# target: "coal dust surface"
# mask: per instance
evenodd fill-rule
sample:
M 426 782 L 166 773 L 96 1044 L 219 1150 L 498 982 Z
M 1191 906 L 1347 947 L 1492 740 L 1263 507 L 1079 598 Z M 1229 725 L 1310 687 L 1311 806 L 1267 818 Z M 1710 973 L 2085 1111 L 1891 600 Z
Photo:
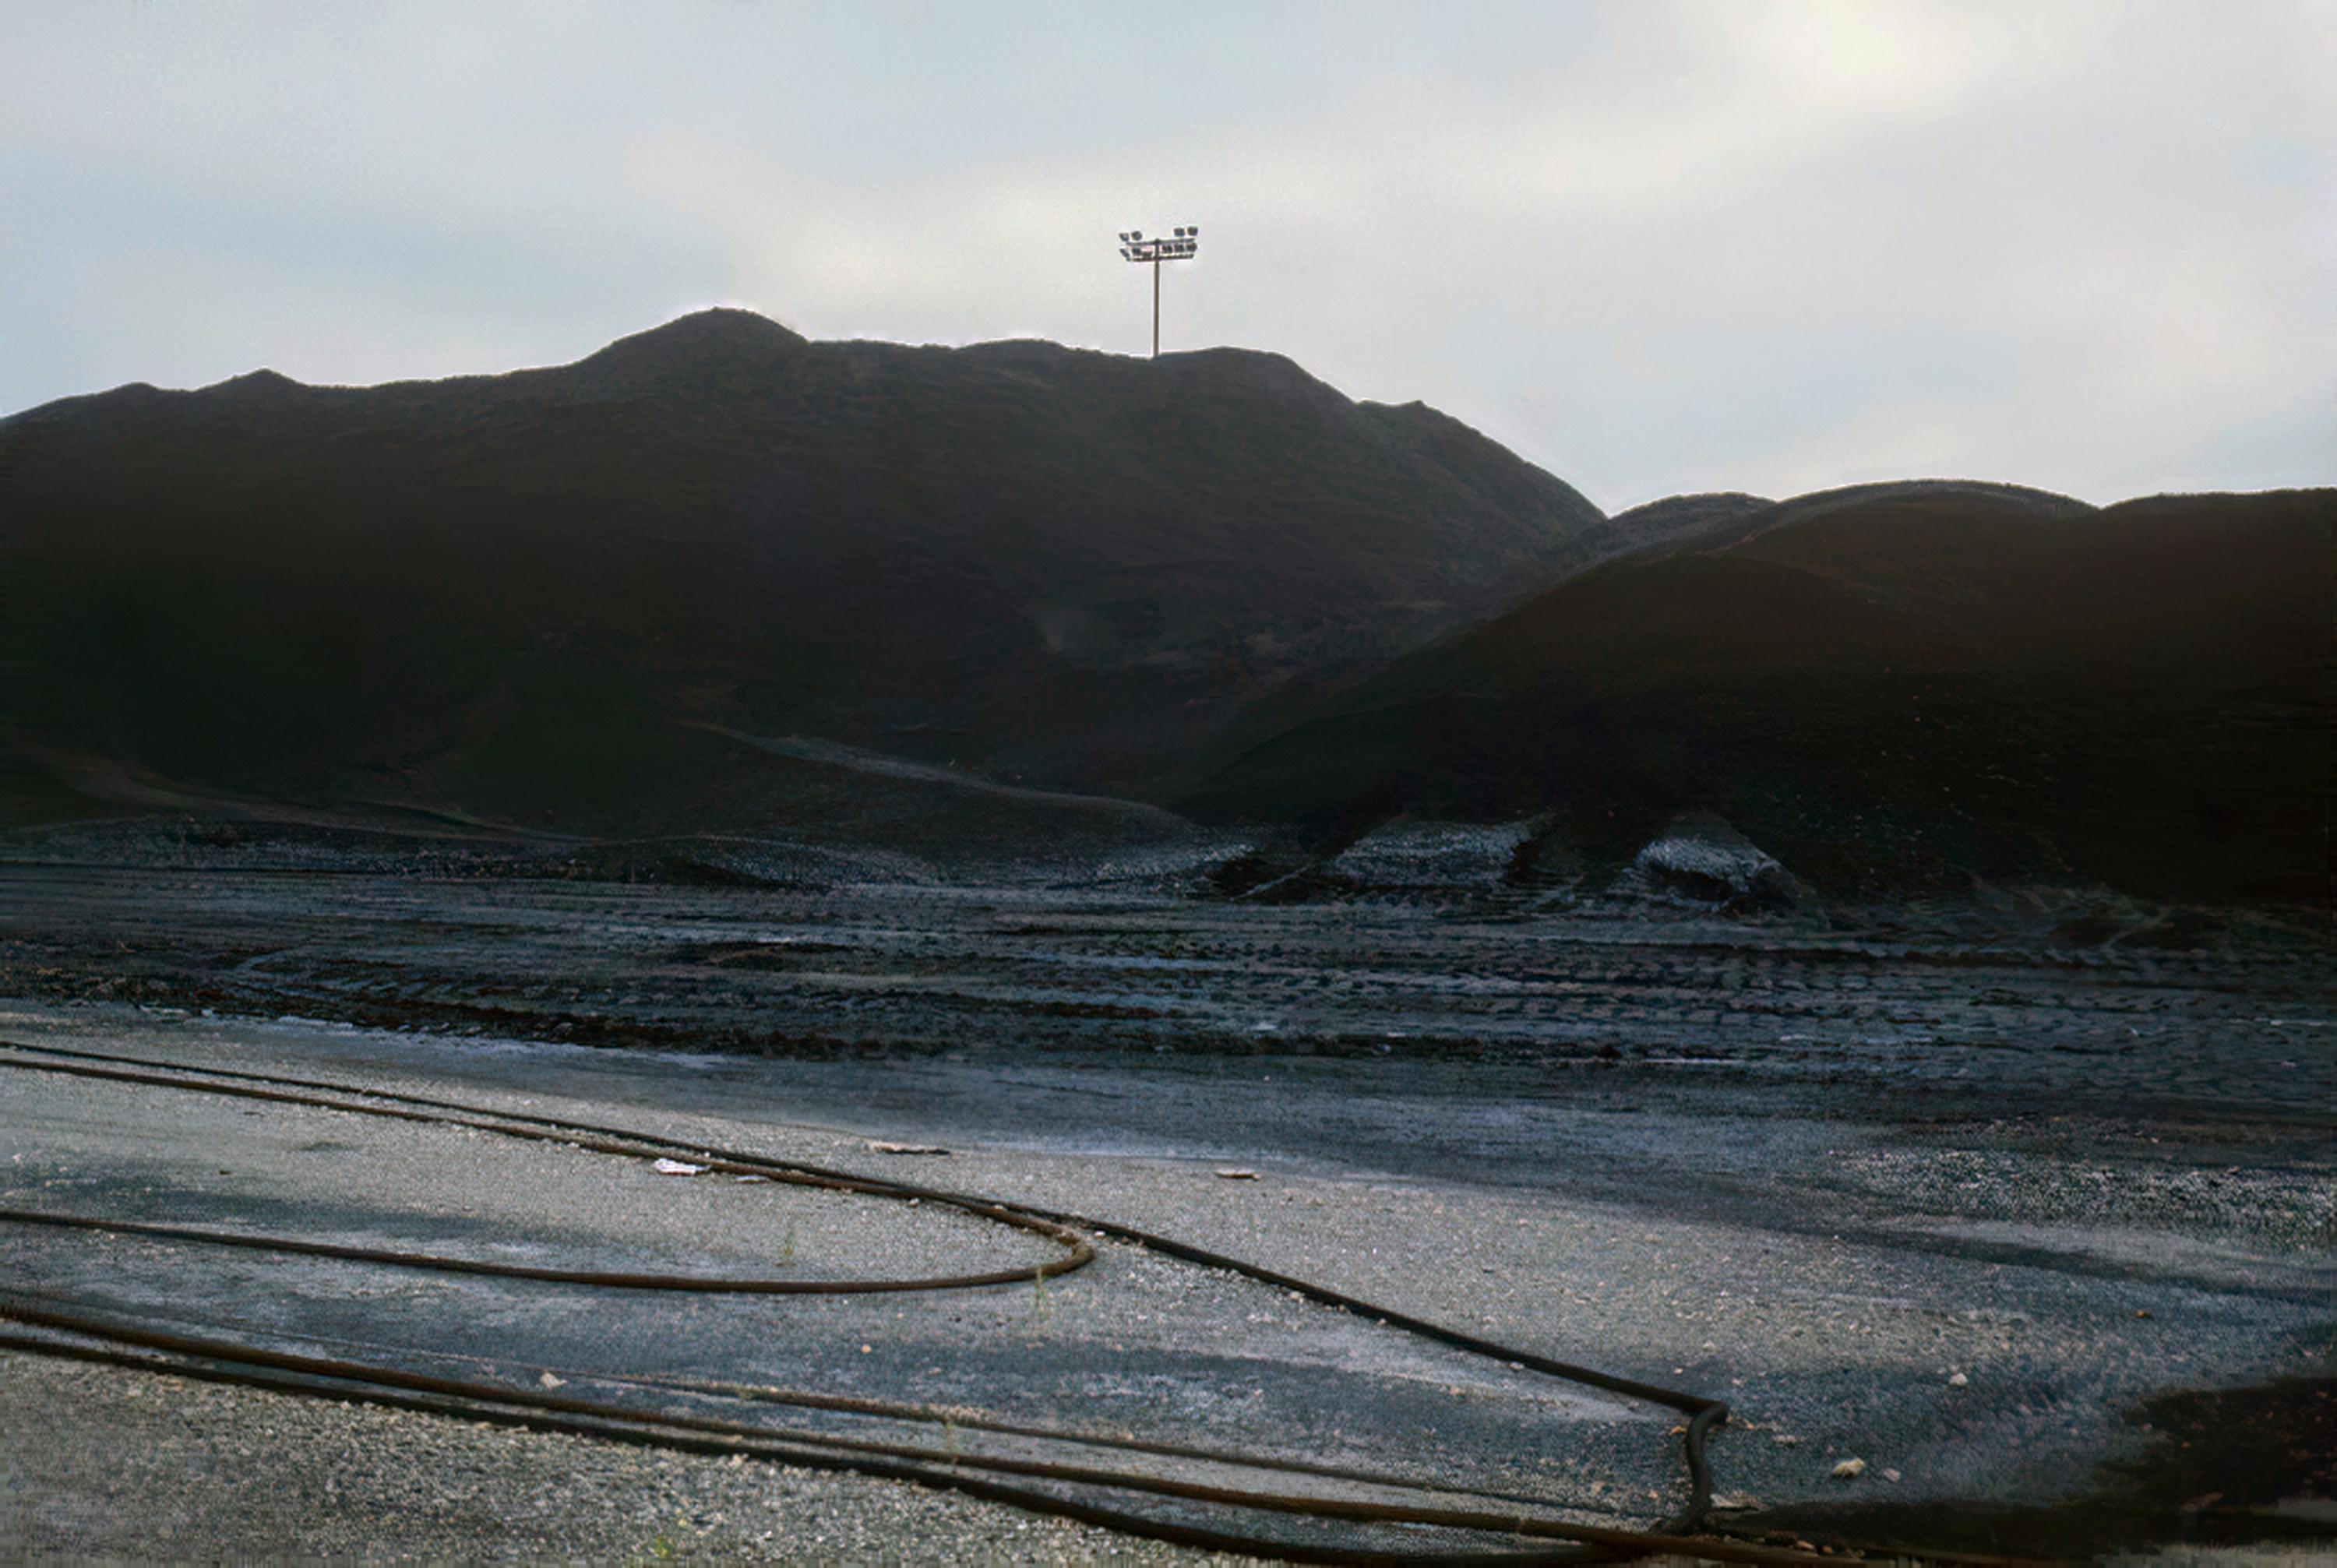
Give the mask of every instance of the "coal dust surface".
M 1719 1524 L 1822 1537 L 2091 1552 L 2174 1539 L 2289 1540 L 2320 1528 L 2330 1484 L 2302 1425 L 2297 1457 L 2226 1475 L 2173 1416 L 2208 1397 L 2311 1410 L 2332 1365 L 2337 1015 L 2323 933 L 2308 921 L 2032 892 L 1982 909 L 1737 913 L 1649 891 L 1568 899 L 1507 886 L 1475 894 L 1226 897 L 1171 873 L 987 885 L 841 876 L 794 887 L 369 871 L 359 858 L 66 861 L 52 841 L 0 868 L 0 1039 L 377 1085 L 643 1127 L 1144 1228 L 1543 1354 L 1726 1399 L 1735 1414 L 1713 1444 Z M 9 1230 L 9 1273 L 58 1297 L 246 1324 L 283 1342 L 400 1343 L 412 1354 L 753 1377 L 1197 1443 L 1319 1449 L 1338 1460 L 1581 1505 L 1581 1518 L 1652 1524 L 1680 1500 L 1670 1418 L 1589 1390 L 1569 1395 L 1240 1280 L 1116 1246 L 1061 1281 L 897 1301 L 589 1309 L 514 1283 L 384 1279 L 354 1264 L 228 1258 Z M 1045 1245 L 937 1215 L 595 1163 L 559 1151 L 488 1150 L 318 1112 L 260 1112 L 12 1073 L 1 1126 L 5 1200 L 620 1267 L 906 1273 L 1034 1266 Z M 1468 844 L 1427 831 L 1379 846 L 1390 865 L 1467 858 Z

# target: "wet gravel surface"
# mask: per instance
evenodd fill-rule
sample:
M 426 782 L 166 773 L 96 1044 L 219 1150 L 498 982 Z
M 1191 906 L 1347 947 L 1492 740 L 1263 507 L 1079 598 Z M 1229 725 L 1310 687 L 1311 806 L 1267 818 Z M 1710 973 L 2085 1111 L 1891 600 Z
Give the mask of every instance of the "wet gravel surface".
M 19 995 L 0 1038 L 44 1038 L 583 1110 L 605 1119 L 1140 1224 L 1544 1352 L 1728 1398 L 1740 1416 L 1713 1446 L 1722 1494 L 1764 1506 L 1845 1495 L 2049 1501 L 2095 1485 L 2097 1466 L 2149 1440 L 2127 1416 L 2150 1393 L 2326 1370 L 2337 1328 L 2332 972 L 2323 934 L 2257 920 L 2033 903 L 1980 922 L 1738 925 L 1695 916 L 1470 904 L 1223 906 L 1126 890 L 869 888 L 792 894 L 0 867 L 0 981 Z M 1649 1513 L 1675 1481 L 1663 1422 L 1546 1392 L 1251 1286 L 1108 1246 L 1097 1266 L 1036 1292 L 794 1313 L 783 1336 L 694 1316 L 689 1354 L 734 1369 L 768 1352 L 796 1373 L 1051 1417 L 1104 1406 L 1173 1431 L 1256 1442 L 1297 1428 L 1346 1453 Z M 762 1191 L 598 1169 L 557 1152 L 436 1154 L 431 1132 L 351 1133 L 211 1107 L 201 1137 L 253 1151 L 249 1161 L 185 1160 L 132 1103 L 0 1083 L 16 1203 L 25 1192 L 339 1230 L 423 1226 L 434 1244 L 611 1252 L 726 1268 L 767 1267 L 787 1233 L 736 1209 Z M 790 1198 L 800 1267 L 911 1269 L 937 1257 L 1031 1253 L 1031 1238 L 957 1235 L 934 1215 Z M 252 1261 L 245 1273 L 208 1262 L 196 1308 L 266 1302 L 279 1330 L 380 1339 L 359 1279 Z M 405 1283 L 398 1320 L 450 1324 L 482 1355 L 542 1342 L 543 1315 Z M 7 1236 L 12 1261 L 77 1293 L 125 1288 L 71 1246 Z M 568 1323 L 568 1353 L 637 1357 L 641 1338 Z M 869 1140 L 947 1145 L 947 1158 L 879 1153 Z M 178 1284 L 124 1302 L 189 1306 Z
M 12 1289 L 302 1354 L 346 1355 L 448 1376 L 485 1369 L 523 1388 L 543 1370 L 581 1391 L 663 1409 L 677 1403 L 611 1382 L 609 1375 L 714 1379 L 941 1406 L 979 1416 L 1366 1466 L 1585 1504 L 1598 1518 L 1652 1521 L 1679 1500 L 1668 1414 L 1417 1339 L 1230 1275 L 1110 1242 L 1078 1273 L 1006 1287 L 866 1296 L 703 1297 L 554 1286 L 18 1225 L 0 1227 L 0 1260 Z M 812 1272 L 826 1278 L 925 1278 L 997 1259 L 960 1241 L 974 1221 L 940 1208 L 702 1176 L 659 1176 L 647 1162 L 301 1107 L 15 1070 L 7 1073 L 9 1149 L 0 1205 L 39 1211 L 147 1218 L 535 1262 L 548 1250 L 603 1269 L 708 1263 L 704 1250 L 676 1245 L 709 1224 L 724 1228 L 725 1272 Z M 513 1089 L 538 1075 L 522 1071 L 502 1083 L 460 1083 L 466 1102 L 621 1122 L 697 1143 L 888 1175 L 911 1163 L 914 1180 L 1052 1208 L 1095 1195 L 1105 1182 L 1132 1197 L 1159 1187 L 1211 1191 L 1201 1213 L 1182 1192 L 1146 1204 L 1180 1236 L 1226 1230 L 1215 1190 L 1237 1186 L 1206 1169 L 992 1154 L 889 1155 L 859 1138 L 704 1110 Z M 356 1080 L 356 1066 L 305 1026 L 269 1029 L 70 1017 L 59 1031 L 18 1014 L 10 1039 L 102 1042 L 150 1060 L 206 1060 Z M 1384 1208 L 1279 1188 L 1271 1201 L 1307 1210 L 1310 1258 L 1396 1253 Z M 824 1412 L 755 1410 L 685 1399 L 680 1406 L 777 1426 L 933 1444 L 936 1434 Z M 406 1056 L 364 1067 L 363 1082 L 445 1095 L 455 1086 L 411 1056 L 408 1041 L 358 1038 L 349 1044 Z M 856 1258 L 836 1269 L 787 1247 L 795 1212 L 815 1213 L 832 1198 L 847 1214 L 820 1227 Z M 346 1187 L 318 1177 L 308 1152 L 323 1142 L 368 1176 Z M 953 1453 L 1019 1455 L 1030 1446 L 969 1429 L 943 1436 Z M 546 1189 L 538 1170 L 596 1159 L 609 1202 L 585 1181 Z M 722 1085 L 719 1102 L 774 1103 L 768 1077 Z M 545 1191 L 577 1200 L 566 1224 L 546 1225 Z M 1257 1478 L 1182 1464 L 1175 1472 L 1232 1485 Z M 645 1189 L 675 1210 L 678 1235 L 668 1235 Z M 1036 1263 L 1033 1240 L 1005 1232 Z
M 957 1496 L 895 1484 L 758 1462 L 741 1463 L 466 1423 L 415 1412 L 338 1405 L 40 1357 L 0 1353 L 0 1553 L 15 1562 L 502 1561 L 643 1563 L 669 1561 L 1237 1564 L 1247 1560 L 1184 1551 Z

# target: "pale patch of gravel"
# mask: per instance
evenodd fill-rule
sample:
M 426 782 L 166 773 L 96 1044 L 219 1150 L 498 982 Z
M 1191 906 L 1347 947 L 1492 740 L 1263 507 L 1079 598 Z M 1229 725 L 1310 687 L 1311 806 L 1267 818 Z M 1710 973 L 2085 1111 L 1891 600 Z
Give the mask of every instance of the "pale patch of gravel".
M 1914 1212 L 2009 1220 L 2034 1220 L 2072 1227 L 2133 1227 L 2175 1230 L 2221 1239 L 2237 1236 L 2286 1250 L 2320 1251 L 2337 1245 L 2337 1191 L 2325 1169 L 2209 1168 L 2145 1160 L 2101 1161 L 2072 1155 L 2041 1160 L 2024 1151 L 1951 1148 L 1917 1152 L 1881 1151 L 1843 1160 L 1840 1173 Z
M 1190 1552 L 913 1485 L 746 1460 L 715 1458 L 253 1390 L 29 1354 L 0 1352 L 0 1560 L 14 1562 L 355 1561 L 372 1562 L 505 1560 L 615 1563 L 695 1561 L 1208 1564 L 1248 1561 Z

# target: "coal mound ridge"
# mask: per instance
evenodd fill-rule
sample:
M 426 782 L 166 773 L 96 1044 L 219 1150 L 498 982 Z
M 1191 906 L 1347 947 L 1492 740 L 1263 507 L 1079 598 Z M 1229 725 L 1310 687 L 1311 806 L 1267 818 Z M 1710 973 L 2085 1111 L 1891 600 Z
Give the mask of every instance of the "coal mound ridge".
M 1734 511 L 1720 535 L 1617 559 L 1564 581 L 1516 609 L 1285 715 L 1276 732 L 1219 752 L 1183 782 L 1177 803 L 1199 817 L 1310 824 L 1322 843 L 1341 844 L 1392 816 L 1548 824 L 1520 858 L 1582 864 L 1600 881 L 1618 874 L 1683 813 L 1711 813 L 1827 897 L 1890 897 L 2003 881 L 2106 886 L 2151 897 L 2213 903 L 2313 905 L 2326 898 L 2332 716 L 2327 603 L 2337 546 L 2337 491 L 2164 496 L 2102 507 L 2005 486 L 1921 482 L 1846 490 Z
M 739 825 L 732 802 L 701 795 L 708 722 L 755 734 L 807 736 L 1053 789 L 1126 789 L 1208 736 L 1242 703 L 1283 683 L 1354 672 L 1502 607 L 1618 545 L 1600 512 L 1570 487 L 1433 409 L 1354 402 L 1278 356 L 1221 348 L 1145 361 L 1028 341 L 957 348 L 808 340 L 756 314 L 725 309 L 683 318 L 562 368 L 360 388 L 304 386 L 266 370 L 188 393 L 133 385 L 0 420 L 7 506 L 0 528 L 0 667 L 13 675 L 0 722 L 1 806 L 20 820 L 60 808 L 39 758 L 97 760 L 143 776 L 305 800 L 396 798 L 539 825 L 598 824 L 698 807 L 696 824 Z

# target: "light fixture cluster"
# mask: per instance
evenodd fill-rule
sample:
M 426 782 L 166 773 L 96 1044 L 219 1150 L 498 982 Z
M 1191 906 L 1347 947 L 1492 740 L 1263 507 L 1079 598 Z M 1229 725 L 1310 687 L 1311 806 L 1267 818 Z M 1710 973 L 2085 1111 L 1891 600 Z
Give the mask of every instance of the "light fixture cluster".
M 1146 238 L 1140 230 L 1125 231 L 1120 235 L 1121 255 L 1129 261 L 1145 263 L 1190 259 L 1198 250 L 1198 226 L 1178 226 L 1169 238 Z
M 1120 236 L 1121 256 L 1129 262 L 1151 264 L 1153 274 L 1152 356 L 1157 358 L 1159 351 L 1160 262 L 1192 259 L 1198 250 L 1198 226 L 1177 226 L 1171 237 L 1147 239 L 1140 230 L 1122 231 Z

